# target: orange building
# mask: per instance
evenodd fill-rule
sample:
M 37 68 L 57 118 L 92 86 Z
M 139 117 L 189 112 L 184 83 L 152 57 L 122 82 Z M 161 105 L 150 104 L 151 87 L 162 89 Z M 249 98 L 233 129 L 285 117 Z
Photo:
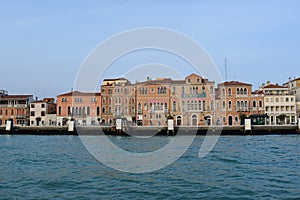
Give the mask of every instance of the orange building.
M 57 96 L 57 125 L 61 126 L 66 124 L 69 120 L 74 120 L 77 125 L 93 125 L 100 122 L 101 116 L 101 102 L 100 93 L 90 93 L 75 91 L 63 94 Z
M 135 108 L 136 104 L 136 90 L 135 85 L 131 84 L 127 79 L 123 78 L 117 79 L 104 79 L 103 84 L 100 89 L 101 93 L 102 106 L 101 113 L 101 119 L 103 124 L 111 124 L 114 118 L 126 118 L 130 122 L 135 120 L 136 112 Z
M 217 124 L 224 125 L 239 125 L 244 122 L 240 118 L 247 117 L 252 114 L 263 114 L 264 110 L 263 102 L 264 98 L 263 95 L 257 94 L 252 94 L 252 84 L 244 83 L 236 81 L 231 81 L 229 82 L 225 82 L 218 85 L 218 99 L 219 105 L 217 105 L 218 111 L 217 115 L 221 117 L 217 119 L 216 118 Z
M 0 92 L 0 125 L 5 125 L 7 121 L 8 120 L 13 121 L 14 126 L 15 125 L 29 125 L 29 105 L 33 100 L 33 95 L 8 95 L 8 91 L 2 90 Z

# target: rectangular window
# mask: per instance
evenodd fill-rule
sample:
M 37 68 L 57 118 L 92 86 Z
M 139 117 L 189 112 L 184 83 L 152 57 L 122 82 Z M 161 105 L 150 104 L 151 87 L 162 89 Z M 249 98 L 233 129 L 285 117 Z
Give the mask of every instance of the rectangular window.
M 31 104 L 31 108 L 35 108 L 35 104 Z
M 45 104 L 41 104 L 41 108 L 45 108 Z

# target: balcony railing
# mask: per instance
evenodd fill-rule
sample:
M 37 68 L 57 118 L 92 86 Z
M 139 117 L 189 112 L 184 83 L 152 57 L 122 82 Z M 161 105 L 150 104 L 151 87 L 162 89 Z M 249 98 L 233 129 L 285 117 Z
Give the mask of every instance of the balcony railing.
M 182 94 L 182 98 L 205 98 L 206 97 L 206 93 L 203 93 L 199 94 Z

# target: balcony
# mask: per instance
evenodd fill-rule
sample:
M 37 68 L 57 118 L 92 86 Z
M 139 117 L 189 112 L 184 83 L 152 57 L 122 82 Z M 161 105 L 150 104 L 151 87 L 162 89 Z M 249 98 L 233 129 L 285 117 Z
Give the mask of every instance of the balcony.
M 206 97 L 206 93 L 203 93 L 199 94 L 182 94 L 182 98 L 205 98 Z

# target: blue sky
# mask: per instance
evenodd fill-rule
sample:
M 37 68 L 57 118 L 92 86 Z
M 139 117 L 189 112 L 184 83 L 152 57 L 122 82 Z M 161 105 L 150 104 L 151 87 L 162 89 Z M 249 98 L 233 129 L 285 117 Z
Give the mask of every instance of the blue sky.
M 32 94 L 42 97 L 54 96 L 68 91 L 72 88 L 78 70 L 83 61 L 94 47 L 109 37 L 120 32 L 135 28 L 150 27 L 159 27 L 171 29 L 181 32 L 193 38 L 205 48 L 215 62 L 224 79 L 224 58 L 228 58 L 228 80 L 237 80 L 252 83 L 255 89 L 263 82 L 270 80 L 276 83 L 283 83 L 290 77 L 299 77 L 300 53 L 300 1 L 281 1 L 160 1 L 155 1 L 4 1 L 0 1 L 0 31 L 1 57 L 0 61 L 1 71 L 0 88 L 6 89 L 12 94 Z M 164 57 L 160 54 L 159 61 L 182 69 L 181 73 L 185 75 L 193 72 L 181 62 L 171 62 L 169 56 Z M 121 66 L 136 65 L 134 59 L 124 59 L 115 63 Z M 153 62 L 157 62 L 155 54 L 151 56 L 146 56 L 145 63 L 150 62 L 153 57 Z M 121 75 L 117 70 L 113 70 L 107 76 L 113 77 Z M 143 64 L 143 56 L 138 56 L 139 60 L 138 64 Z

